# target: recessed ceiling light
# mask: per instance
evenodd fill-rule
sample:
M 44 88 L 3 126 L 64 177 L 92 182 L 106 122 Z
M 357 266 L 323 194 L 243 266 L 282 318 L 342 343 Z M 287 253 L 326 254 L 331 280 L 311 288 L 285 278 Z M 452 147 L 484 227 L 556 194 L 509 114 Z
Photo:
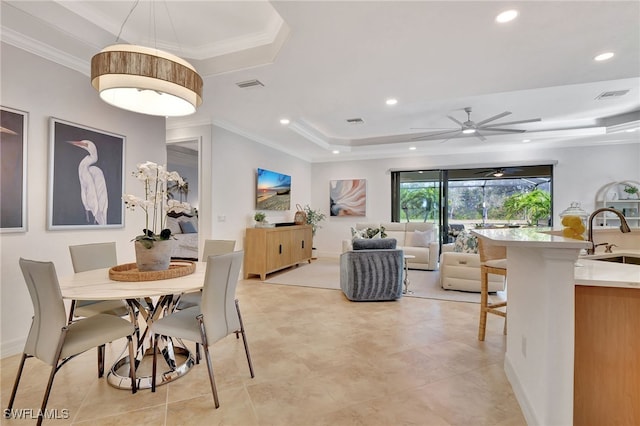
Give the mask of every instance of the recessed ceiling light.
M 284 125 L 288 125 L 290 122 L 290 120 L 285 118 L 281 119 L 280 120 L 280 124 Z
M 511 21 L 515 19 L 518 15 L 518 11 L 516 10 L 508 10 L 501 13 L 495 18 L 496 22 L 501 23 L 506 23 Z
M 532 141 L 529 139 L 524 139 L 523 138 L 522 143 L 528 143 Z
M 332 153 L 334 154 L 338 154 L 341 152 L 338 150 L 333 150 Z
M 604 52 L 594 57 L 594 60 L 597 61 L 604 61 L 610 59 L 614 56 L 614 53 L 612 52 Z
M 386 100 L 386 104 L 389 105 L 396 105 L 398 103 L 397 99 L 391 98 L 390 98 Z
M 409 146 L 409 150 L 416 150 L 416 147 L 414 146 L 410 147 Z
M 464 134 L 472 134 L 476 132 L 476 130 L 471 128 L 467 129 L 465 129 L 461 132 Z

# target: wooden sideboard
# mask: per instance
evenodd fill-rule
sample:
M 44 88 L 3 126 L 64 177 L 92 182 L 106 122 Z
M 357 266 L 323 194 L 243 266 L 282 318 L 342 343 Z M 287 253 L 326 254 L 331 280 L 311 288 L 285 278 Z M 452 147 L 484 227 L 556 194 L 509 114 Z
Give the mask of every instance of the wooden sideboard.
M 269 228 L 247 228 L 244 248 L 245 252 L 244 261 L 244 274 L 246 279 L 251 275 L 259 275 L 264 282 L 267 274 L 306 261 L 311 262 L 312 250 L 312 227 L 308 225 L 297 225 Z

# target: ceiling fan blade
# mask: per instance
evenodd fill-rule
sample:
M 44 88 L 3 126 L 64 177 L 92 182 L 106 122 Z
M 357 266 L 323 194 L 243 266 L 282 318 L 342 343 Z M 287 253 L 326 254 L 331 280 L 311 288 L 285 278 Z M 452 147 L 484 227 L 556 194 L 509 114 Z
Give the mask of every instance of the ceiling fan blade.
M 442 132 L 437 132 L 424 135 L 414 138 L 411 139 L 414 140 L 423 140 L 426 138 L 430 138 L 434 136 L 442 135 L 450 133 L 452 133 L 461 132 L 458 130 L 450 130 Z
M 453 121 L 457 124 L 461 126 L 462 127 L 464 126 L 462 122 L 461 122 L 455 118 L 449 115 L 447 115 L 448 118 Z
M 456 136 L 462 132 L 460 131 L 459 130 L 456 134 L 449 137 L 448 138 L 441 141 L 440 144 L 444 143 L 453 138 L 458 137 Z
M 458 129 L 446 128 L 425 128 L 417 127 L 419 128 L 413 127 L 412 127 L 409 129 L 416 130 L 449 130 L 453 131 Z
M 511 114 L 511 112 L 507 111 L 504 112 L 491 117 L 477 123 L 476 122 L 476 126 L 481 126 L 486 123 L 493 121 Z
M 516 129 L 508 129 L 496 128 L 486 127 L 482 127 L 482 130 L 487 131 L 505 132 L 512 133 L 522 133 L 526 132 L 526 130 Z
M 486 138 L 476 130 L 477 131 L 472 134 L 472 135 L 476 137 L 482 141 L 486 141 Z
M 538 122 L 542 120 L 541 118 L 536 118 L 534 119 L 530 119 L 520 120 L 508 122 L 499 123 L 495 123 L 489 126 L 501 126 L 517 124 L 529 123 L 534 122 Z

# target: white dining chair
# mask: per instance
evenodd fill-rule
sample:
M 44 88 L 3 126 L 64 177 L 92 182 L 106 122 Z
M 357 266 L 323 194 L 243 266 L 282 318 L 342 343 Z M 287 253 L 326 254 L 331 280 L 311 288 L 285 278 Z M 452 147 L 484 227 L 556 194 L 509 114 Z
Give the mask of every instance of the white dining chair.
M 216 256 L 233 252 L 235 248 L 236 240 L 219 240 L 207 239 L 204 243 L 203 253 L 200 259 L 206 260 L 211 256 Z M 181 295 L 176 304 L 176 309 L 181 310 L 200 305 L 201 295 L 201 291 L 191 292 Z
M 237 331 L 242 335 L 246 355 L 251 377 L 255 377 L 247 340 L 238 302 L 235 295 L 239 274 L 243 259 L 244 251 L 236 251 L 232 253 L 208 257 L 202 293 L 202 300 L 200 306 L 178 311 L 162 318 L 152 323 L 151 330 L 153 337 L 153 355 L 152 392 L 155 392 L 157 376 L 157 365 L 158 343 L 161 335 L 171 337 L 193 341 L 203 346 L 205 354 L 211 387 L 216 408 L 220 407 L 215 382 L 209 347 L 221 339 Z
M 28 260 L 21 258 L 19 262 L 33 305 L 34 314 L 8 405 L 5 416 L 11 412 L 26 359 L 34 357 L 51 366 L 51 370 L 36 424 L 41 425 L 55 376 L 61 367 L 77 355 L 93 348 L 98 348 L 98 377 L 102 377 L 104 372 L 104 359 L 101 355 L 106 344 L 124 337 L 127 337 L 130 359 L 134 359 L 133 335 L 136 328 L 131 322 L 113 315 L 97 314 L 68 324 L 64 304 L 54 264 L 50 262 Z M 134 363 L 130 363 L 131 393 L 137 392 Z
M 104 243 L 95 243 L 76 245 L 70 245 L 69 247 L 73 268 L 75 273 L 98 269 L 107 268 L 117 265 L 117 258 L 115 242 L 106 242 Z M 119 316 L 131 315 L 129 307 L 125 301 L 121 300 L 72 300 L 68 320 L 70 323 L 77 317 L 87 317 L 101 313 Z

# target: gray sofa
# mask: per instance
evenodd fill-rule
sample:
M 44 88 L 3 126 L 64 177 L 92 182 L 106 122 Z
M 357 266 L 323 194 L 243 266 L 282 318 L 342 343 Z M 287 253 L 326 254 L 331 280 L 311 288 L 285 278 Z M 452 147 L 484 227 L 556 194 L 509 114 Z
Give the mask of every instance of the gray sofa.
M 385 301 L 396 300 L 402 296 L 403 264 L 403 253 L 401 249 L 390 248 L 396 245 L 395 239 L 362 240 L 356 239 L 353 243 L 353 250 L 341 254 L 340 261 L 340 283 L 342 291 L 350 301 Z

